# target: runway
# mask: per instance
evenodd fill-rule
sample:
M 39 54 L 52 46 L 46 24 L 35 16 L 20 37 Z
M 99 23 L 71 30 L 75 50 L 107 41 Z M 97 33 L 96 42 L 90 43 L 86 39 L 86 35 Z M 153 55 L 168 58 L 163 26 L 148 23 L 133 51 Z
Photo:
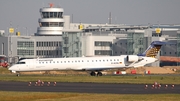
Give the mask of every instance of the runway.
M 43 86 L 41 85 L 38 86 L 37 84 L 35 87 L 35 82 L 31 82 L 33 83 L 31 85 L 27 85 L 30 83 L 26 82 L 8 82 L 0 81 L 0 91 L 16 91 L 35 92 L 66 92 L 85 93 L 93 93 L 118 94 L 165 94 L 167 93 L 180 94 L 180 85 L 174 85 L 173 89 L 169 84 L 168 87 L 165 87 L 165 85 L 161 85 L 161 88 L 154 88 L 150 87 L 153 85 L 148 85 L 147 89 L 146 87 L 145 89 L 145 85 L 141 84 L 113 84 L 95 83 L 74 83 L 58 82 L 55 86 L 53 82 L 48 86 L 46 81 Z

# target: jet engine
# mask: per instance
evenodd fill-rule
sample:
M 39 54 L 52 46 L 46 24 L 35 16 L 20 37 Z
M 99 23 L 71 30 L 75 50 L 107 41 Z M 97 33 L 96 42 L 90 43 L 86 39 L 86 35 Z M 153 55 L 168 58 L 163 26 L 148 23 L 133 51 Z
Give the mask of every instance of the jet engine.
M 138 56 L 134 55 L 128 55 L 127 58 L 127 62 L 131 62 L 129 63 L 134 62 L 141 60 L 142 59 Z

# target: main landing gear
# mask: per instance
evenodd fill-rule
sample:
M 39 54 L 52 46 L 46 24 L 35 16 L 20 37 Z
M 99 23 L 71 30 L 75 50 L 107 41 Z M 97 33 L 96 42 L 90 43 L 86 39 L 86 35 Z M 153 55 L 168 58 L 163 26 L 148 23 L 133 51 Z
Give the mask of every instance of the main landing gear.
M 93 71 L 89 74 L 92 76 L 97 76 L 95 75 L 99 76 L 102 76 L 102 72 L 98 71 L 97 73 L 94 71 Z
M 15 75 L 19 77 L 20 75 L 20 73 L 18 73 Z

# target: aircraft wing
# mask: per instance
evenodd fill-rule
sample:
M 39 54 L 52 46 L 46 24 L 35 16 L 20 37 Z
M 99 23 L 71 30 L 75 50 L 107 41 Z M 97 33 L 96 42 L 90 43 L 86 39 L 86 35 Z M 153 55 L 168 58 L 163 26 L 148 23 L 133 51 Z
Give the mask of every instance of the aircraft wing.
M 111 69 L 123 68 L 122 67 L 118 67 L 110 66 L 86 66 L 84 67 L 79 67 L 82 68 L 77 70 L 91 71 L 101 71 Z M 125 67 L 124 65 L 123 67 Z

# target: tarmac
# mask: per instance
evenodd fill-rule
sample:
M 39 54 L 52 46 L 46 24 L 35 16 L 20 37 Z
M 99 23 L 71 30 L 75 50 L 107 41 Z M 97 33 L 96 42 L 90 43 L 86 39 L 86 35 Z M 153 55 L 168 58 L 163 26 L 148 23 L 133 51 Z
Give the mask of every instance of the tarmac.
M 161 87 L 152 87 L 153 83 L 152 85 L 136 84 L 119 84 L 101 83 L 75 83 L 61 82 L 53 83 L 55 82 L 50 82 L 49 84 L 46 82 L 43 83 L 45 84 L 37 84 L 34 82 L 10 82 L 0 81 L 0 91 L 13 91 L 32 92 L 64 92 L 83 93 L 89 93 L 108 94 L 171 94 L 180 94 L 180 85 L 173 85 L 175 86 L 169 85 L 161 85 Z

